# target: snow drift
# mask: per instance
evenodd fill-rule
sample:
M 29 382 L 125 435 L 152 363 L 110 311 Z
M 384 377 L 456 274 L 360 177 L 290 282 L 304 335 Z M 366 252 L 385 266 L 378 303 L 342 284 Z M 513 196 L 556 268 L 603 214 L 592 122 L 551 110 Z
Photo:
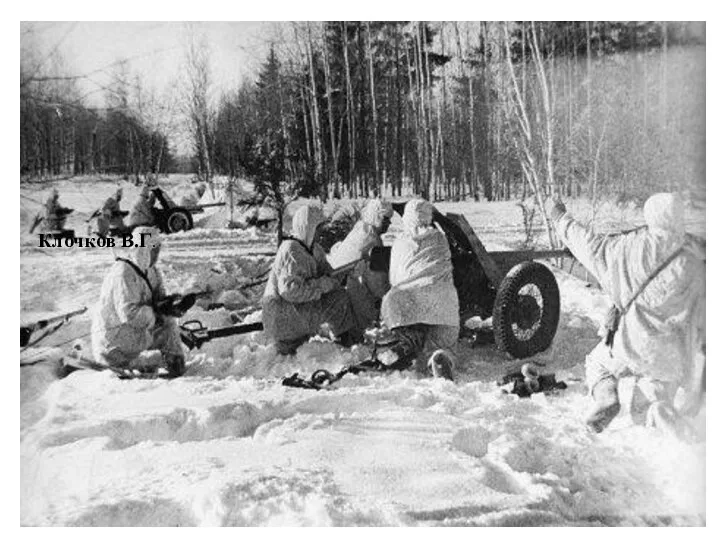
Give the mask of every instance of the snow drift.
M 703 525 L 705 521 L 705 412 L 696 421 L 697 441 L 681 442 L 631 423 L 627 410 L 630 389 L 626 381 L 621 387 L 622 415 L 601 436 L 586 432 L 582 419 L 588 404 L 582 362 L 597 341 L 596 330 L 608 301 L 601 292 L 556 268 L 563 312 L 553 347 L 535 358 L 568 384 L 568 390 L 523 400 L 502 393 L 494 381 L 522 363 L 507 359 L 491 346 L 460 346 L 456 383 L 419 377 L 414 372 L 348 375 L 328 390 L 314 391 L 280 386 L 279 378 L 298 372 L 307 376 L 320 367 L 335 371 L 370 354 L 364 346 L 346 350 L 322 338 L 303 345 L 294 358 L 279 357 L 261 332 L 215 340 L 190 356 L 187 376 L 173 380 L 119 380 L 110 373 L 76 372 L 60 380 L 54 366 L 76 338 L 88 341 L 89 313 L 74 319 L 40 348 L 27 349 L 22 356 L 47 359 L 21 369 L 21 525 L 125 526 L 268 525 L 326 526 L 467 525 Z M 260 312 L 251 308 L 264 287 L 242 288 L 270 265 L 274 234 L 248 230 L 200 229 L 166 238 L 161 261 L 169 291 L 208 290 L 214 302 L 224 294 L 234 300 L 232 307 L 209 310 L 201 304 L 186 315 L 211 327 L 259 320 Z M 111 259 L 106 253 L 72 250 L 45 255 L 23 248 L 21 263 L 21 292 L 24 315 L 92 302 Z M 510 203 L 441 205 L 441 209 L 464 212 L 490 249 L 517 242 L 515 207 Z

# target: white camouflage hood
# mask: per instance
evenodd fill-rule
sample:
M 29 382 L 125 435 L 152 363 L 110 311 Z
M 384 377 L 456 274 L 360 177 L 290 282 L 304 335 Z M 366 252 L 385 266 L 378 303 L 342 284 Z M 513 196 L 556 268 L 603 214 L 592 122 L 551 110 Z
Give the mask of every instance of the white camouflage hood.
M 153 248 L 157 252 L 161 246 L 161 237 L 158 229 L 154 227 L 140 226 L 133 230 L 132 235 L 133 247 L 122 248 L 122 238 L 115 239 L 120 247 L 116 247 L 115 252 L 117 257 L 125 258 L 136 264 L 141 270 L 146 271 L 155 264 L 156 260 L 153 260 Z
M 670 193 L 659 193 L 650 197 L 646 202 L 644 206 L 644 217 L 649 229 L 654 232 L 660 232 L 671 233 L 674 235 L 683 235 L 685 231 L 684 209 L 682 200 L 679 195 Z
M 320 207 L 312 205 L 305 205 L 296 211 L 293 217 L 292 228 L 292 233 L 293 237 L 303 242 L 307 247 L 311 247 L 317 227 L 326 220 L 324 214 Z

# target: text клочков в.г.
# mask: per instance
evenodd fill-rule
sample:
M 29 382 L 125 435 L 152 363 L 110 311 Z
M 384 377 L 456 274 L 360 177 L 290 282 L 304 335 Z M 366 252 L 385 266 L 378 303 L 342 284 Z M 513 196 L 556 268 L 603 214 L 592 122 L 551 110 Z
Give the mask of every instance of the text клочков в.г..
M 146 236 L 150 236 L 149 232 L 140 234 L 140 242 L 134 242 L 132 234 L 115 237 L 64 237 L 50 233 L 48 234 L 39 234 L 39 247 L 57 248 L 60 247 L 88 247 L 92 248 L 97 247 L 103 248 L 107 247 L 111 248 L 120 247 L 124 248 L 141 247 L 145 247 Z

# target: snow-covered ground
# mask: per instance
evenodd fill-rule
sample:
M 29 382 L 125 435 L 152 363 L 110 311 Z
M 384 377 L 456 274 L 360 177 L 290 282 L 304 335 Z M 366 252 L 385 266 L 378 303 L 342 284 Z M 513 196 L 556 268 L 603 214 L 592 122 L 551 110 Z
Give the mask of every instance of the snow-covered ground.
M 456 382 L 421 378 L 413 373 L 348 376 L 329 389 L 318 392 L 281 386 L 280 378 L 298 371 L 305 376 L 320 368 L 336 370 L 369 354 L 362 346 L 348 351 L 322 339 L 303 345 L 295 358 L 278 357 L 261 332 L 212 341 L 190 355 L 188 375 L 176 380 L 120 380 L 110 373 L 77 372 L 58 380 L 52 361 L 68 351 L 75 337 L 88 342 L 90 312 L 73 319 L 55 335 L 20 355 L 25 359 L 49 359 L 21 369 L 21 525 L 415 525 L 696 525 L 705 523 L 705 413 L 696 420 L 697 442 L 681 442 L 632 423 L 627 412 L 630 385 L 620 387 L 625 410 L 603 435 L 589 435 L 581 421 L 588 405 L 582 361 L 597 341 L 596 330 L 608 304 L 601 292 L 559 268 L 554 268 L 561 290 L 562 316 L 553 347 L 535 358 L 568 384 L 568 390 L 524 400 L 502 393 L 494 381 L 522 363 L 507 359 L 491 346 L 460 345 Z M 215 299 L 230 295 L 236 308 L 245 308 L 245 322 L 259 320 L 260 312 L 253 308 L 264 287 L 240 288 L 267 269 L 273 257 L 275 233 L 255 230 L 202 228 L 165 238 L 161 263 L 170 291 L 211 290 Z M 49 187 L 21 186 L 21 318 L 25 320 L 94 304 L 105 271 L 112 262 L 111 250 L 80 248 L 39 249 L 26 229 Z M 523 243 L 522 212 L 515 202 L 439 203 L 439 210 L 464 213 L 488 249 L 507 249 Z M 62 203 L 77 209 L 68 226 L 81 230 L 85 220 L 115 189 L 117 184 L 68 181 L 58 184 Z M 607 229 L 641 223 L 640 210 L 604 208 L 599 222 Z M 233 315 L 225 309 L 206 311 L 199 306 L 184 318 L 202 320 L 209 328 L 233 323 Z M 705 214 L 694 214 L 691 228 L 704 235 Z M 224 226 L 225 216 L 208 214 L 205 226 Z M 134 198 L 134 187 L 125 182 L 124 209 Z M 587 204 L 571 203 L 573 213 L 587 215 Z M 387 241 L 401 224 L 395 219 Z

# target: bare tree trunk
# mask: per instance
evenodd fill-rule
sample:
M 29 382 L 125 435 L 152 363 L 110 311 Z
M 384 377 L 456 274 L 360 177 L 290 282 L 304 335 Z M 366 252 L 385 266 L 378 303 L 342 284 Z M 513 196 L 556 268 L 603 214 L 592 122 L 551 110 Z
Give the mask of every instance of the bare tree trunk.
M 493 159 L 492 152 L 492 134 L 490 128 L 490 121 L 493 113 L 493 109 L 490 105 L 490 87 L 489 83 L 490 75 L 490 71 L 488 68 L 490 55 L 488 50 L 489 46 L 489 42 L 487 22 L 480 22 L 481 26 L 483 53 L 483 107 L 485 123 L 483 130 L 483 185 L 483 190 L 486 200 L 491 201 L 495 198 L 493 182 L 494 176 L 491 169 L 496 160 Z
M 389 80 L 385 82 L 385 114 L 383 120 L 383 135 L 381 149 L 382 147 L 382 195 L 386 194 L 389 172 L 391 168 L 390 159 L 390 135 L 389 131 L 390 121 L 390 113 L 391 93 Z
M 416 145 L 415 157 L 416 169 L 413 174 L 409 166 L 409 155 L 408 158 L 408 174 L 413 175 L 413 193 L 419 194 L 419 187 L 418 178 L 421 169 L 420 160 L 420 150 L 419 131 L 420 129 L 418 115 L 417 111 L 418 107 L 416 91 L 413 82 L 410 60 L 410 49 L 406 40 L 405 45 L 407 64 L 407 72 L 410 98 L 409 102 L 410 108 L 409 115 L 411 115 L 414 121 Z M 407 122 L 408 128 L 410 125 L 409 118 Z
M 425 114 L 426 118 L 426 126 L 427 172 L 427 192 L 428 196 L 437 190 L 429 188 L 435 185 L 435 139 L 432 124 L 432 108 L 433 98 L 431 72 L 429 63 L 428 46 L 425 39 L 424 25 L 421 33 L 422 49 L 424 53 L 422 57 L 424 66 L 425 76 L 425 85 L 427 93 L 426 108 Z
M 416 110 L 419 128 L 417 132 L 418 156 L 419 171 L 417 180 L 418 184 L 418 188 L 415 192 L 420 194 L 423 198 L 428 199 L 427 166 L 427 155 L 428 151 L 426 141 L 427 126 L 426 121 L 423 62 L 421 30 L 422 22 L 417 22 L 415 29 L 415 68 L 417 96 L 418 100 Z
M 310 23 L 307 23 L 307 31 L 306 52 L 310 75 L 311 85 L 311 102 L 312 106 L 311 123 L 313 135 L 315 159 L 314 160 L 314 175 L 316 183 L 323 183 L 324 159 L 322 141 L 320 131 L 320 117 L 319 112 L 317 87 L 315 77 L 315 70 L 314 66 L 312 40 L 312 33 Z
M 592 21 L 586 21 L 586 56 L 587 78 L 585 83 L 586 87 L 587 111 L 587 115 L 586 115 L 588 124 L 587 128 L 588 146 L 588 155 L 593 154 L 593 138 L 592 121 L 593 117 L 592 110 L 592 97 L 591 93 L 592 83 L 592 76 L 591 59 L 592 55 L 591 44 L 591 37 Z
M 506 59 L 513 91 L 515 117 L 521 132 L 519 140 L 512 138 L 521 155 L 521 164 L 526 180 L 533 192 L 534 198 L 545 226 L 551 246 L 557 245 L 541 196 L 541 185 L 536 160 L 533 154 L 533 140 L 531 126 L 528 118 L 525 104 L 523 100 L 514 70 L 510 46 L 510 38 L 508 30 L 508 22 L 503 25 L 504 30 Z
M 405 122 L 403 111 L 404 103 L 402 97 L 400 50 L 400 34 L 396 25 L 395 30 L 395 56 L 396 74 L 395 81 L 397 118 L 396 119 L 396 143 L 395 166 L 395 177 L 393 180 L 393 188 L 392 195 L 394 196 L 402 194 L 403 163 L 404 149 L 403 127 Z
M 339 192 L 338 151 L 336 143 L 334 121 L 332 97 L 333 90 L 332 85 L 332 79 L 329 61 L 329 53 L 327 43 L 327 38 L 325 24 L 323 22 L 323 55 L 326 84 L 326 88 L 328 107 L 328 125 L 330 133 L 332 160 L 333 170 L 332 168 L 333 180 L 333 196 L 338 198 Z
M 357 190 L 355 174 L 355 164 L 356 154 L 354 105 L 352 83 L 350 70 L 348 50 L 349 46 L 347 27 L 347 22 L 343 21 L 342 24 L 343 48 L 344 63 L 346 79 L 346 98 L 348 117 L 349 180 L 351 188 L 351 197 L 357 197 Z
M 311 128 L 308 122 L 308 117 L 309 113 L 308 110 L 311 106 L 307 99 L 307 96 L 304 89 L 305 87 L 304 81 L 299 84 L 301 95 L 302 115 L 305 134 L 306 151 L 307 153 L 308 159 L 313 159 L 313 151 L 311 143 L 314 139 L 311 133 Z
M 451 199 L 451 192 L 446 173 L 445 160 L 445 154 L 443 130 L 443 118 L 446 108 L 446 73 L 445 64 L 442 64 L 442 70 L 441 99 L 437 105 L 438 140 L 441 182 L 442 189 L 445 191 L 445 198 Z M 445 56 L 445 46 L 444 23 L 440 22 L 441 55 Z
M 467 76 L 469 97 L 469 129 L 471 152 L 471 164 L 472 170 L 470 184 L 470 190 L 474 199 L 478 200 L 479 197 L 477 187 L 478 172 L 477 163 L 475 133 L 475 98 L 474 94 L 472 73 L 466 75 L 465 66 L 466 59 L 463 50 L 458 25 L 455 21 L 455 26 L 457 42 L 460 57 L 461 69 L 461 75 L 464 80 Z M 469 30 L 466 25 L 466 40 L 469 45 Z
M 554 152 L 552 126 L 553 126 L 553 110 L 548 83 L 543 60 L 540 54 L 537 38 L 537 30 L 534 22 L 531 22 L 532 34 L 531 46 L 540 84 L 545 118 L 545 128 L 546 164 L 547 176 L 546 183 L 550 189 L 550 194 L 555 196 L 554 163 Z
M 373 145 L 374 167 L 375 176 L 373 185 L 374 195 L 377 196 L 381 180 L 380 175 L 378 137 L 378 129 L 377 106 L 375 92 L 374 69 L 372 46 L 372 37 L 370 23 L 366 21 L 367 37 L 368 63 L 372 112 L 373 132 Z
M 187 106 L 195 133 L 195 142 L 201 169 L 201 173 L 213 192 L 214 187 L 212 181 L 213 171 L 207 137 L 210 125 L 210 113 L 208 101 L 208 96 L 210 84 L 210 69 L 207 43 L 203 37 L 199 40 L 190 30 L 188 34 L 189 43 L 186 54 L 187 70 L 190 86 Z
M 522 85 L 522 98 L 524 102 L 527 102 L 527 65 L 526 58 L 525 54 L 527 49 L 527 41 L 526 22 L 522 20 L 521 25 L 521 41 L 522 47 L 521 51 Z
M 662 63 L 661 61 L 662 69 L 662 76 L 660 93 L 661 107 L 661 125 L 664 130 L 667 126 L 667 72 L 668 50 L 668 38 L 667 21 L 663 21 L 661 24 L 662 32 Z M 665 177 L 669 178 L 669 174 Z

